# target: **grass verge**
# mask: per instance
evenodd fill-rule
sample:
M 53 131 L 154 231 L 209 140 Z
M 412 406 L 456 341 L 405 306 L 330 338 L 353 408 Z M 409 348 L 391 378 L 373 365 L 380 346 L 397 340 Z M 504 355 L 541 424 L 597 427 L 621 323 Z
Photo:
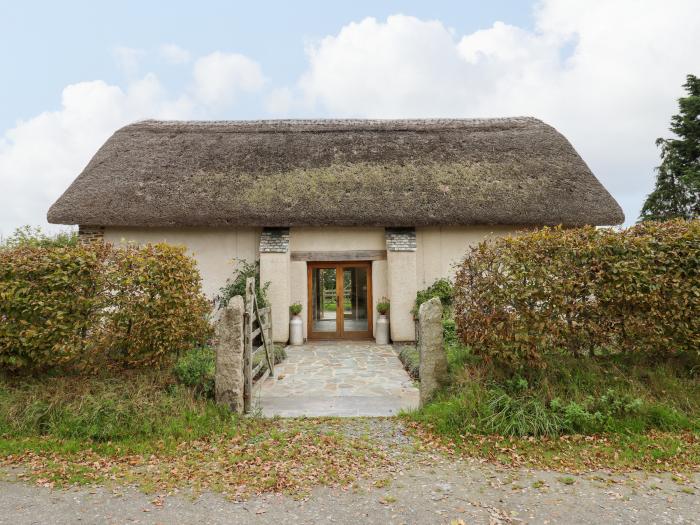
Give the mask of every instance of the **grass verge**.
M 368 437 L 344 435 L 333 421 L 242 418 L 174 382 L 166 373 L 139 373 L 110 377 L 46 377 L 39 379 L 3 379 L 0 383 L 0 466 L 16 468 L 20 478 L 50 487 L 74 484 L 134 484 L 149 492 L 165 493 L 177 487 L 188 487 L 195 491 L 212 490 L 236 499 L 263 492 L 303 493 L 315 485 L 324 484 L 345 486 L 391 463 L 389 456 Z
M 464 346 L 452 343 L 447 346 L 451 383 L 422 409 L 407 416 L 422 439 L 448 451 L 452 449 L 466 455 L 512 465 L 573 470 L 592 470 L 601 468 L 663 470 L 700 470 L 700 360 L 697 355 L 677 355 L 660 362 L 633 356 L 619 355 L 577 359 L 563 355 L 547 357 L 546 368 L 538 370 L 505 370 L 486 363 Z

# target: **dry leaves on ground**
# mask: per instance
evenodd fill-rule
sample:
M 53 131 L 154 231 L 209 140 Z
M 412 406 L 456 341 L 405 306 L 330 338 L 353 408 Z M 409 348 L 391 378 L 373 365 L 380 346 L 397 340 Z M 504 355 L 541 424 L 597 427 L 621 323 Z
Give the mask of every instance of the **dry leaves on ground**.
M 232 437 L 216 437 L 179 444 L 174 453 L 158 453 L 147 455 L 104 455 L 89 448 L 75 453 L 65 453 L 29 451 L 0 458 L 0 464 L 21 467 L 23 471 L 20 477 L 48 486 L 82 483 L 102 483 L 109 482 L 135 484 L 148 491 L 165 492 L 181 487 L 191 487 L 195 492 L 207 490 L 219 491 L 234 499 L 240 499 L 263 492 L 280 492 L 300 494 L 317 485 L 348 486 L 358 479 L 368 477 L 380 469 L 390 467 L 393 460 L 380 448 L 365 439 L 345 437 L 339 434 L 319 432 L 313 422 L 299 423 L 281 421 L 261 433 L 243 434 Z

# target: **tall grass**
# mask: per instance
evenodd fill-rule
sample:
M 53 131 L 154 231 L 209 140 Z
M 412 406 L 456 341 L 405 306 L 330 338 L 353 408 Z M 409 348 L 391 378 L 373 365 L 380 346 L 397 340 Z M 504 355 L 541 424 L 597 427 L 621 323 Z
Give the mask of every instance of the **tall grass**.
M 230 412 L 198 396 L 189 389 L 171 381 L 169 377 L 154 372 L 105 377 L 45 377 L 38 379 L 19 379 L 5 378 L 0 381 L 0 436 L 7 438 L 37 437 L 41 436 L 64 439 L 90 440 L 100 442 L 127 440 L 137 441 L 154 439 L 169 440 L 195 439 L 213 433 L 224 433 L 234 430 L 238 421 Z
M 637 356 L 618 355 L 579 360 L 565 355 L 547 357 L 547 366 L 541 369 L 505 370 L 484 362 L 467 348 L 458 344 L 448 344 L 447 349 L 452 383 L 428 405 L 411 417 L 430 424 L 438 432 L 458 439 L 468 433 L 514 436 L 554 436 L 566 434 L 584 434 L 607 433 L 640 434 L 655 429 L 667 431 L 690 430 L 700 432 L 700 358 L 696 355 L 673 356 L 660 362 Z

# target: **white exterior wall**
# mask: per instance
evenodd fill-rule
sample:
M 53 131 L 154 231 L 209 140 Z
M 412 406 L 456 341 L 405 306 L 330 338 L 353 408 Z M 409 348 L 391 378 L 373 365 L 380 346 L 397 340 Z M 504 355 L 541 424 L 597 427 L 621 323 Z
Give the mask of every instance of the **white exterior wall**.
M 376 334 L 376 323 L 378 319 L 378 315 L 376 307 L 378 303 L 381 299 L 389 296 L 388 287 L 388 269 L 387 260 L 377 260 L 372 262 L 372 296 L 373 330 L 373 334 Z
M 386 250 L 384 228 L 336 227 L 320 227 L 316 228 L 290 228 L 290 251 L 338 251 L 361 250 Z
M 165 242 L 169 244 L 186 246 L 190 254 L 195 258 L 202 278 L 204 293 L 210 298 L 214 297 L 236 269 L 234 259 L 244 259 L 250 262 L 257 260 L 261 228 L 128 228 L 106 227 L 104 234 L 104 240 L 115 244 L 132 242 L 141 244 Z
M 296 228 L 292 227 L 290 231 L 290 252 L 374 250 L 386 250 L 384 228 L 346 228 L 338 227 Z M 302 317 L 304 319 L 303 328 L 304 337 L 307 338 L 308 300 L 307 265 L 305 261 L 291 261 L 291 275 L 290 284 L 291 288 L 290 303 L 300 302 L 303 306 Z M 376 305 L 379 299 L 387 295 L 386 261 L 372 261 L 372 297 L 373 327 L 377 321 Z
M 387 287 L 390 304 L 389 319 L 390 323 L 389 327 L 392 341 L 403 342 L 415 340 L 415 325 L 411 311 L 414 305 L 418 288 L 416 279 L 417 271 L 417 251 L 390 251 L 387 253 L 388 281 Z
M 291 289 L 290 268 L 290 253 L 260 253 L 260 280 L 263 285 L 270 282 L 267 292 L 267 298 L 272 309 L 272 334 L 274 342 L 286 343 L 289 338 L 289 307 L 292 302 L 290 294 Z
M 417 259 L 417 289 L 421 290 L 433 284 L 437 279 L 445 277 L 452 279 L 455 274 L 455 266 L 463 260 L 469 248 L 488 238 L 492 238 L 514 234 L 524 228 L 513 226 L 444 226 L 442 227 L 424 227 L 416 229 Z
M 388 260 L 372 261 L 372 280 L 373 324 L 377 319 L 376 304 L 383 297 L 392 295 L 400 296 L 401 312 L 396 311 L 398 303 L 392 305 L 393 311 L 390 316 L 392 336 L 397 340 L 410 340 L 414 331 L 412 318 L 406 310 L 416 291 L 426 288 L 440 277 L 454 277 L 454 266 L 460 262 L 470 247 L 487 238 L 512 234 L 523 228 L 507 226 L 473 227 L 425 227 L 416 229 L 417 252 L 395 252 L 388 254 Z M 186 246 L 197 262 L 203 281 L 203 288 L 208 297 L 213 297 L 232 274 L 235 266 L 234 259 L 259 260 L 260 228 L 115 228 L 107 227 L 104 236 L 105 240 L 112 243 L 133 242 L 141 244 L 163 242 Z M 307 264 L 302 261 L 290 261 L 288 254 L 266 254 L 261 261 L 261 281 L 271 281 L 269 294 L 274 313 L 273 326 L 276 341 L 286 341 L 288 334 L 288 308 L 291 303 L 300 302 L 303 307 L 303 318 L 307 319 L 308 307 Z M 359 228 L 319 227 L 315 228 L 290 228 L 289 252 L 375 250 L 386 250 L 385 228 Z M 305 321 L 302 329 L 307 337 L 307 325 Z

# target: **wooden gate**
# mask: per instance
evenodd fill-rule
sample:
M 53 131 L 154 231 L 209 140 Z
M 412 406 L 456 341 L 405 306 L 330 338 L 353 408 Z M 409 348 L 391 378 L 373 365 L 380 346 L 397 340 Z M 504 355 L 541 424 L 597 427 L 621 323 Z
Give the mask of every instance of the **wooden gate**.
M 270 307 L 259 307 L 255 290 L 255 279 L 250 277 L 246 281 L 244 321 L 244 413 L 251 413 L 254 384 L 263 382 L 268 376 L 274 377 L 274 363 L 275 359 L 272 338 L 272 324 Z

